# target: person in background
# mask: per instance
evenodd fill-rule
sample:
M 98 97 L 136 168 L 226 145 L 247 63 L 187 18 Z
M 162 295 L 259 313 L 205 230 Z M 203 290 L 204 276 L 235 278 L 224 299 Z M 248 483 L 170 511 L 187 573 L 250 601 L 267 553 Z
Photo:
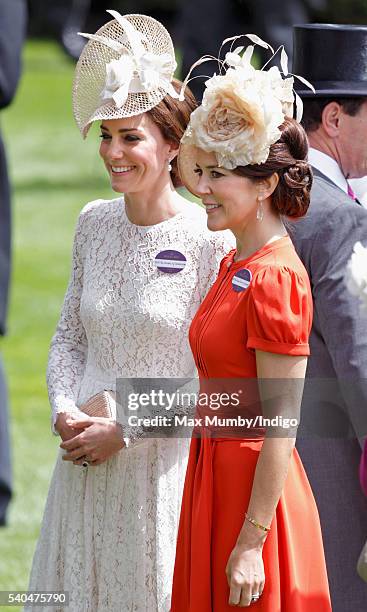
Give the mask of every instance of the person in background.
M 309 210 L 304 218 L 287 226 L 295 247 L 309 274 L 314 302 L 314 316 L 310 342 L 311 353 L 308 362 L 306 388 L 302 409 L 301 431 L 298 437 L 297 446 L 311 484 L 320 514 L 332 602 L 333 612 L 362 612 L 366 609 L 367 586 L 355 572 L 356 563 L 367 532 L 367 502 L 362 493 L 358 477 L 361 448 L 359 441 L 367 434 L 367 342 L 366 321 L 355 298 L 348 290 L 346 280 L 348 262 L 357 241 L 367 244 L 367 212 L 356 199 L 347 179 L 365 176 L 367 172 L 367 57 L 365 52 L 367 41 L 367 26 L 311 24 L 294 27 L 293 71 L 307 78 L 315 86 L 315 94 L 302 86 L 298 92 L 304 102 L 303 122 L 310 144 L 309 158 L 314 176 Z
M 6 107 L 13 101 L 21 71 L 21 53 L 26 31 L 27 8 L 25 0 L 1 0 L 0 5 L 0 110 Z M 0 336 L 4 336 L 6 332 L 6 323 L 9 289 L 11 249 L 11 212 L 10 189 L 4 144 L 0 135 Z M 6 517 L 8 505 L 12 494 L 12 481 L 8 419 L 8 400 L 5 374 L 0 353 L 0 527 L 6 525 Z

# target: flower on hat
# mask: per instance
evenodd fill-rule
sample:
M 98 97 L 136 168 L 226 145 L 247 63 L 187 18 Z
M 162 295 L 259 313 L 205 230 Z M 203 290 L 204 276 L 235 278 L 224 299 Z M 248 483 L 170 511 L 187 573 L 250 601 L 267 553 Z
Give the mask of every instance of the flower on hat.
M 361 310 L 367 314 L 367 248 L 362 245 L 361 242 L 357 242 L 354 246 L 353 253 L 349 261 L 347 266 L 346 283 L 349 290 L 355 296 L 359 297 L 360 301 Z
M 124 53 L 117 59 L 113 60 L 106 65 L 106 80 L 105 87 L 102 93 L 102 100 L 112 99 L 119 109 L 125 102 L 129 93 L 149 92 L 162 87 L 173 97 L 178 98 L 177 94 L 171 83 L 172 72 L 175 67 L 172 61 L 172 57 L 168 54 L 157 55 L 150 52 L 144 52 L 138 55 L 131 55 Z
M 270 145 L 276 142 L 280 136 L 279 126 L 283 123 L 285 115 L 289 108 L 289 100 L 293 105 L 293 78 L 288 78 L 287 90 L 278 81 L 283 81 L 276 66 L 268 73 L 253 69 L 252 73 L 244 75 L 241 70 L 228 70 L 225 75 L 212 77 L 207 83 L 202 105 L 192 113 L 189 127 L 182 142 L 189 141 L 203 150 L 216 153 L 218 165 L 230 169 L 243 165 L 263 163 L 268 158 Z
M 283 48 L 281 58 L 282 74 L 277 66 L 273 66 L 268 70 L 254 68 L 251 63 L 254 48 L 251 44 L 241 56 L 242 46 L 226 54 L 224 62 L 218 60 L 222 67 L 225 63 L 228 67 L 224 74 L 215 75 L 206 81 L 202 104 L 191 115 L 190 122 L 181 142 L 194 145 L 208 152 L 214 152 L 219 166 L 231 170 L 238 166 L 264 163 L 268 157 L 270 148 L 281 136 L 280 128 L 286 116 L 293 117 L 293 106 L 295 99 L 293 88 L 294 81 L 293 76 L 288 76 L 287 57 Z M 254 42 L 268 49 L 269 45 L 254 35 L 246 35 Z M 196 65 L 203 62 L 199 60 Z
M 112 61 L 106 65 L 106 80 L 105 87 L 101 95 L 103 100 L 114 99 L 117 107 L 121 107 L 127 97 L 133 73 L 134 73 L 134 65 L 132 59 L 126 55 Z
M 177 65 L 173 55 L 169 53 L 155 53 L 151 50 L 147 50 L 143 43 L 151 47 L 151 41 L 147 41 L 147 36 L 137 30 L 131 22 L 114 10 L 106 11 L 111 14 L 124 31 L 124 38 L 120 41 L 102 35 L 96 34 L 78 33 L 82 36 L 106 46 L 120 56 L 106 64 L 106 79 L 104 88 L 101 93 L 101 100 L 112 100 L 119 110 L 125 103 L 129 94 L 148 93 L 161 90 L 175 98 L 179 97 L 172 84 L 172 78 Z M 129 45 L 129 51 L 126 46 Z

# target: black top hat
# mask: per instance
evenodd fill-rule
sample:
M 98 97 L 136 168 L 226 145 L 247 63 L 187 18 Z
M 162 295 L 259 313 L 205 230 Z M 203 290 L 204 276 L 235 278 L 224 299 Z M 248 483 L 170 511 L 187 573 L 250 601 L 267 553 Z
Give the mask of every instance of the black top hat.
M 330 24 L 308 24 L 294 26 L 293 33 L 293 72 L 309 80 L 316 90 L 316 95 L 295 78 L 295 88 L 302 97 L 344 97 L 367 96 L 367 26 Z

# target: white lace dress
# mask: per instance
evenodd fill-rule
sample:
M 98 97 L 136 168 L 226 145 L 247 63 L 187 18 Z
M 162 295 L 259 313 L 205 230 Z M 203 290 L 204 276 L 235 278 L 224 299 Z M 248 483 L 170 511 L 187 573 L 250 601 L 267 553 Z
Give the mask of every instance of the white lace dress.
M 231 247 L 228 235 L 209 232 L 206 228 L 206 214 L 197 206 L 188 202 L 175 217 L 153 226 L 136 226 L 127 219 L 123 198 L 110 201 L 95 201 L 86 206 L 79 217 L 74 244 L 72 272 L 59 323 L 51 345 L 48 373 L 48 384 L 54 423 L 58 412 L 76 412 L 77 406 L 99 391 L 114 388 L 117 377 L 189 377 L 196 374 L 188 340 L 188 327 L 199 305 L 216 277 L 220 260 Z M 165 612 L 169 610 L 177 531 L 189 440 L 181 438 L 150 439 L 131 445 L 98 467 L 83 468 L 61 460 L 61 450 L 56 464 L 47 500 L 41 532 L 34 558 L 29 590 L 67 590 L 70 596 L 69 610 L 73 612 Z M 163 250 L 173 250 L 186 256 L 186 265 L 178 274 L 166 273 L 157 268 L 155 256 Z M 32 612 L 45 609 L 32 606 Z

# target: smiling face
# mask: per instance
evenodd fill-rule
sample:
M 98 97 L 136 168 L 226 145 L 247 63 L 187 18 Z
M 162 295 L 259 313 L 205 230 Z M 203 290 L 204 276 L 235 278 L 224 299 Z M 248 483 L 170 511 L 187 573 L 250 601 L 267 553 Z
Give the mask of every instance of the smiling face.
M 230 229 L 235 235 L 256 221 L 256 216 L 258 205 L 258 197 L 261 191 L 261 186 L 259 182 L 235 174 L 231 171 L 217 166 L 217 161 L 214 153 L 208 153 L 197 149 L 196 166 L 195 172 L 198 181 L 194 191 L 202 200 L 208 216 L 207 223 L 209 230 L 216 231 Z
M 147 113 L 135 117 L 110 120 L 103 120 L 101 124 L 101 143 L 99 151 L 110 177 L 112 189 L 120 193 L 136 193 L 150 190 L 170 180 L 168 168 L 169 160 L 173 157 L 171 144 L 166 141 L 157 125 L 153 122 Z

